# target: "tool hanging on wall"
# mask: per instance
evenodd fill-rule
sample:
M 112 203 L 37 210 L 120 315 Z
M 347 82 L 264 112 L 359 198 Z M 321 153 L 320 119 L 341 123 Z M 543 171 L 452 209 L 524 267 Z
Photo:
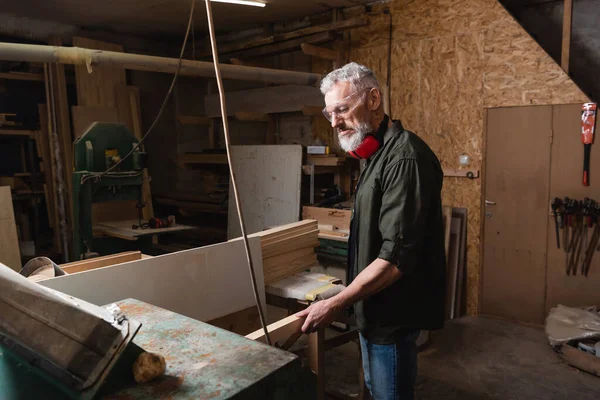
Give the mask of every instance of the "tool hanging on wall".
M 555 197 L 551 202 L 552 212 L 554 216 L 557 247 L 560 249 L 560 229 L 563 229 L 562 235 L 563 249 L 565 253 L 565 270 L 567 275 L 577 275 L 579 270 L 580 274 L 587 277 L 590 269 L 594 251 L 600 251 L 600 204 L 594 200 L 587 198 L 583 200 L 577 200 L 566 197 L 562 199 Z M 589 237 L 589 228 L 593 228 L 591 237 Z
M 582 106 L 582 125 L 581 138 L 584 145 L 584 156 L 583 179 L 583 186 L 589 186 L 590 176 L 589 177 L 591 144 L 593 143 L 594 137 L 595 125 L 597 109 L 597 103 L 584 103 Z

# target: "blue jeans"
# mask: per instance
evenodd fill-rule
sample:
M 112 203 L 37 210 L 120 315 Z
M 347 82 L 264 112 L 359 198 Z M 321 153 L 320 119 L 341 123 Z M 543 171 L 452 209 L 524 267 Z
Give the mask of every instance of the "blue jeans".
M 381 345 L 370 343 L 360 334 L 360 340 L 365 383 L 374 400 L 414 400 L 414 386 L 417 374 L 417 350 L 416 341 L 420 332 L 418 330 L 398 338 L 395 344 Z

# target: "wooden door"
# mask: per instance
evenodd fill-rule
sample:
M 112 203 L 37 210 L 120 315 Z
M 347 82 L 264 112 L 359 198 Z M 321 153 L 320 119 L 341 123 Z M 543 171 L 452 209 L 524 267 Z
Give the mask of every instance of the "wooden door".
M 486 166 L 484 193 L 486 203 L 485 207 L 483 249 L 483 267 L 481 309 L 482 314 L 497 316 L 534 323 L 542 323 L 544 319 L 544 306 L 547 247 L 548 208 L 552 127 L 552 106 L 530 106 L 528 107 L 496 108 L 487 110 L 487 125 Z

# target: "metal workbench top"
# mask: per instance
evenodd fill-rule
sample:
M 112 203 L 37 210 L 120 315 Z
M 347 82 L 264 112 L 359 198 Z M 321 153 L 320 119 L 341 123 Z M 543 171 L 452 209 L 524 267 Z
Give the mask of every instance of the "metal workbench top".
M 127 299 L 117 303 L 125 315 L 142 323 L 142 327 L 133 341 L 136 346 L 130 346 L 108 378 L 99 397 L 106 399 L 306 399 L 316 398 L 316 378 L 308 369 L 301 366 L 300 359 L 295 355 L 210 325 L 134 299 Z M 39 391 L 24 386 L 28 381 L 31 387 L 35 375 L 29 375 L 29 379 L 19 379 L 23 385 L 14 381 L 14 367 L 7 369 L 0 349 L 0 398 L 5 399 L 41 398 L 60 398 L 58 390 L 40 381 Z M 131 365 L 141 350 L 137 346 L 146 351 L 158 353 L 165 357 L 167 366 L 165 374 L 154 381 L 143 384 L 135 384 L 131 370 Z M 56 397 L 51 396 L 54 391 L 58 393 Z

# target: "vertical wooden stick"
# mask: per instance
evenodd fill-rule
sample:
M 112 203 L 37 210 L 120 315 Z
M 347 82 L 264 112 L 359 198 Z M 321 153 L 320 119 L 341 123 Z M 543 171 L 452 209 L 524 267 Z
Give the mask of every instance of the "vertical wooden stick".
M 561 62 L 561 67 L 568 75 L 569 71 L 569 67 L 570 47 L 572 28 L 572 18 L 573 0 L 564 0 L 563 23 L 562 41 Z

